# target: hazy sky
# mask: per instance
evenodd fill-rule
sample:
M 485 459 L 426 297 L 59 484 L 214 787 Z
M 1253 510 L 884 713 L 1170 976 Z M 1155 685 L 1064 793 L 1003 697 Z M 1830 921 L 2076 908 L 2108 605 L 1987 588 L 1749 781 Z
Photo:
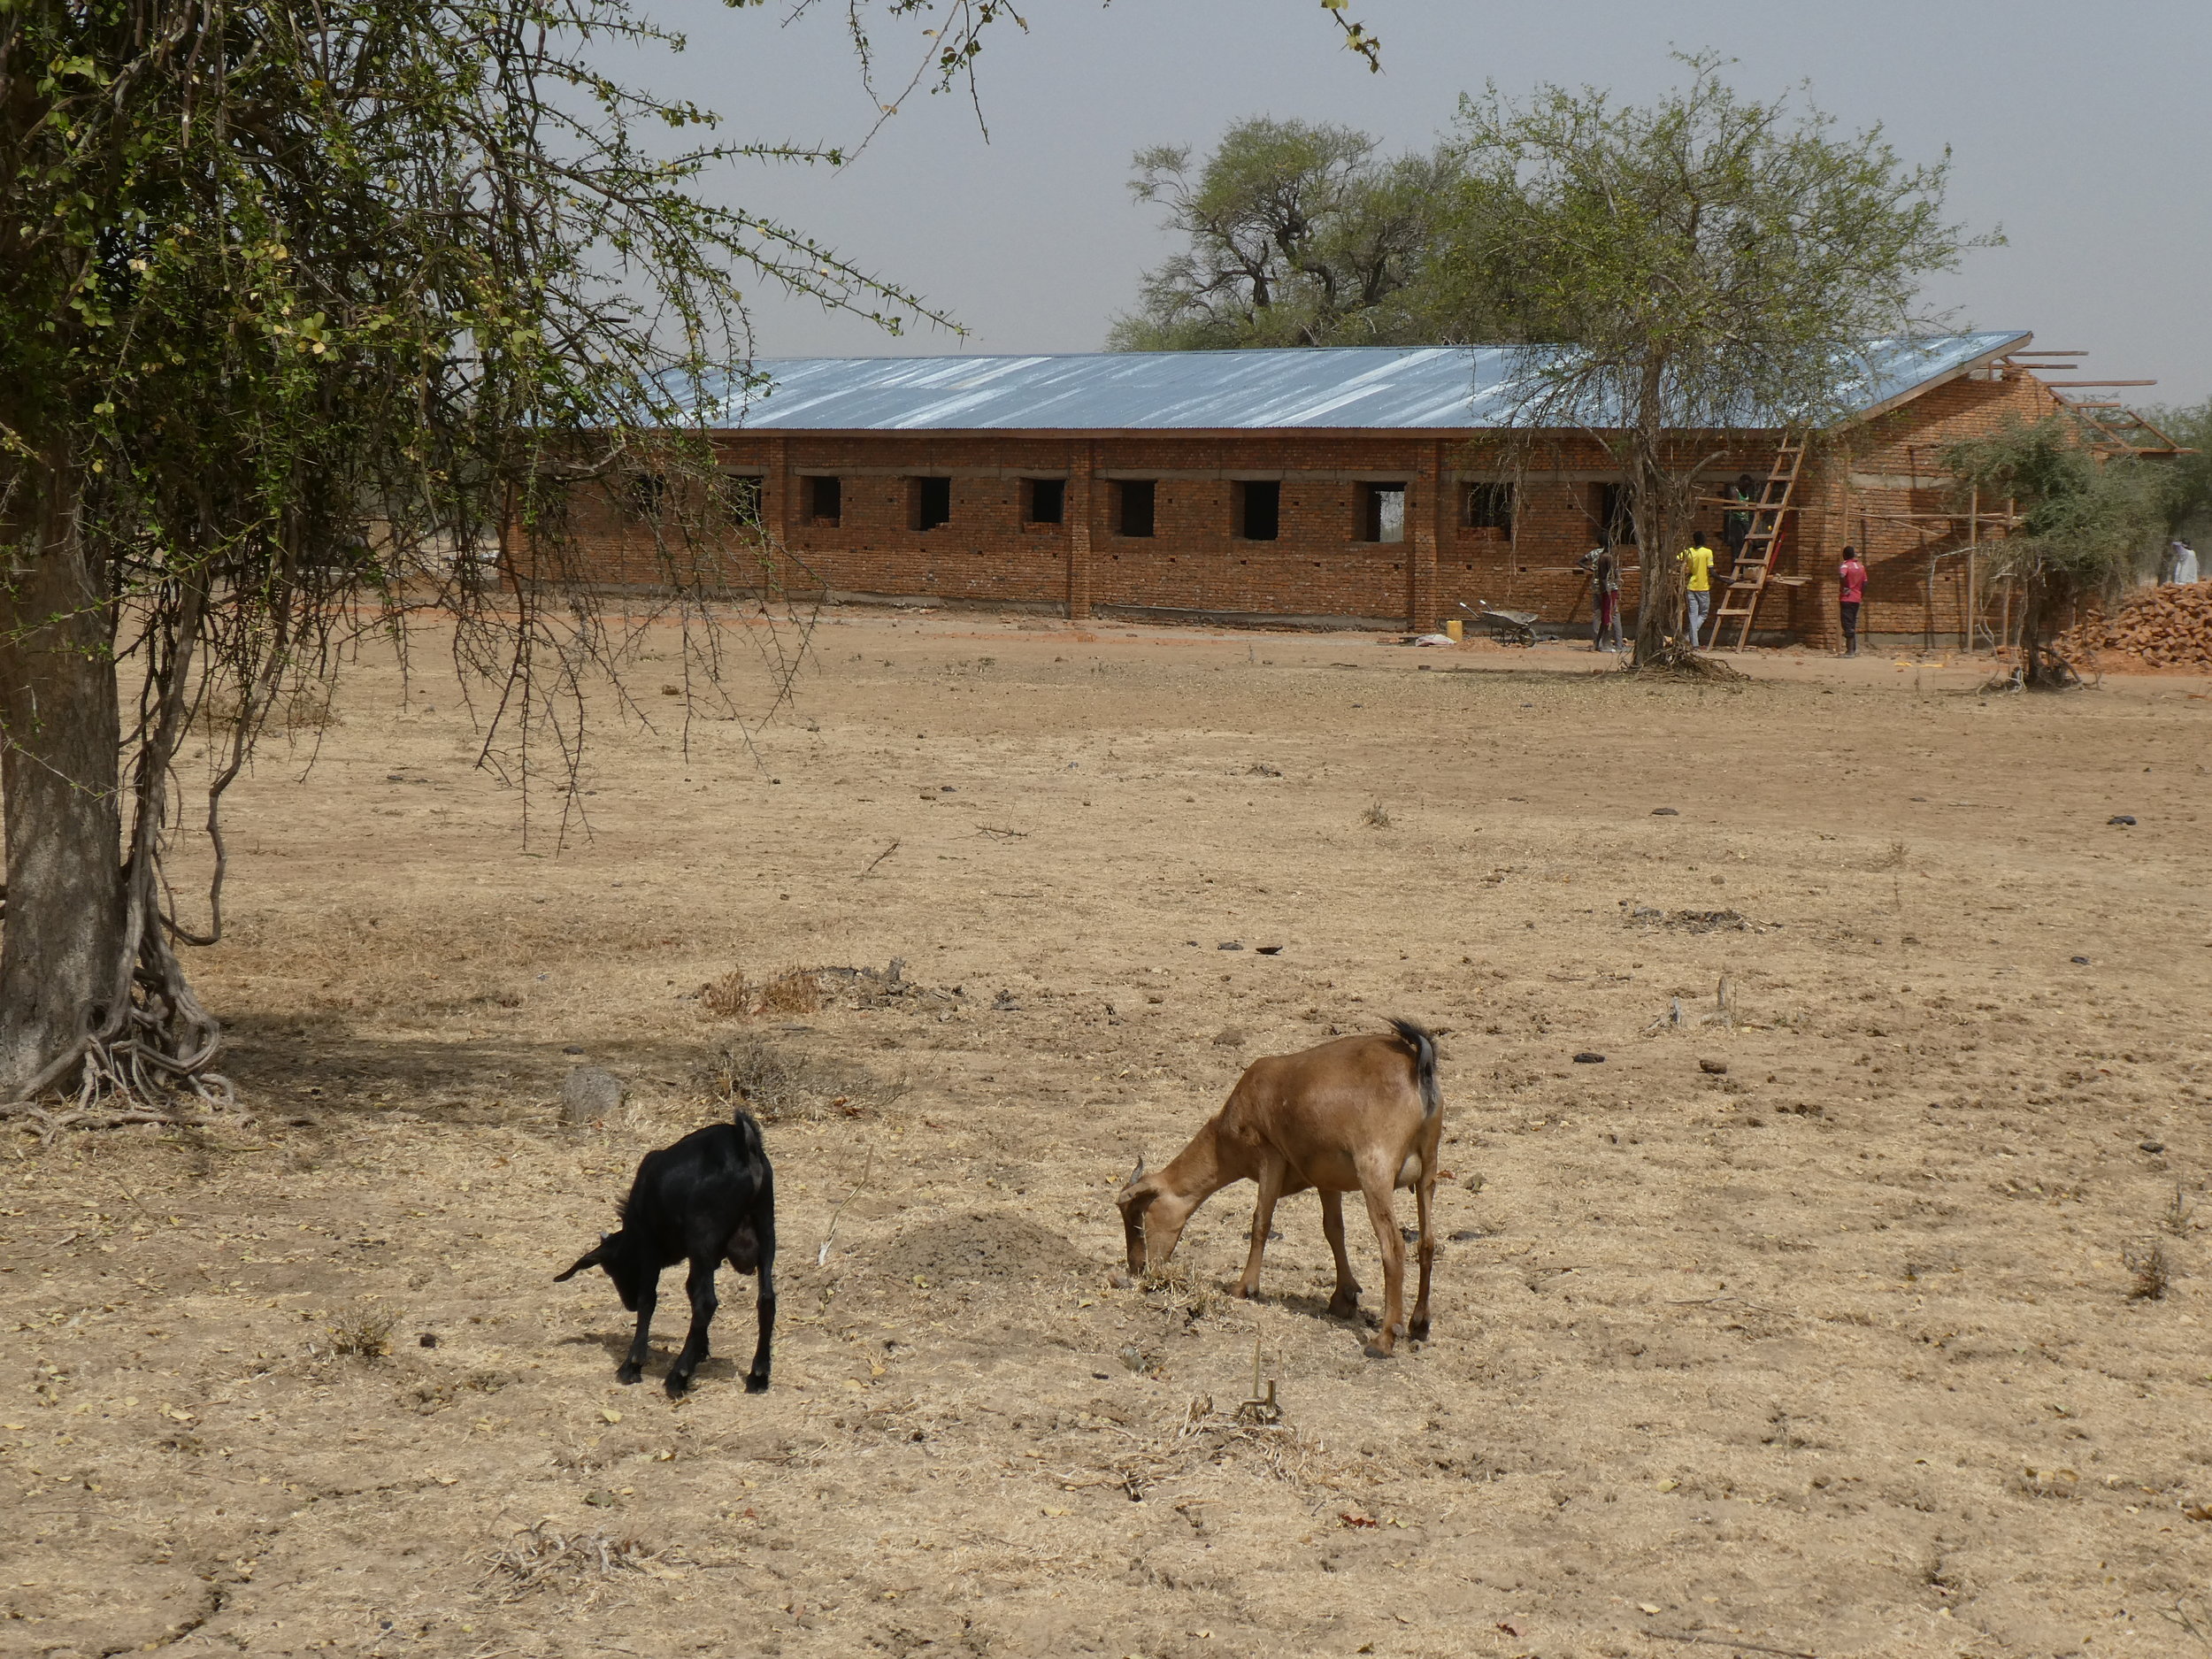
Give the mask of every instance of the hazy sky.
M 749 167 L 731 173 L 716 194 L 791 222 L 950 311 L 970 332 L 964 339 L 931 329 L 893 339 L 865 323 L 762 292 L 754 313 L 761 356 L 1092 350 L 1170 242 L 1125 190 L 1132 151 L 1164 141 L 1208 147 L 1228 122 L 1254 113 L 1344 122 L 1375 134 L 1391 149 L 1426 146 L 1451 120 L 1460 95 L 1492 81 L 1515 95 L 1546 81 L 1597 85 L 1642 101 L 1680 79 L 1669 50 L 1716 47 L 1737 58 L 1736 85 L 1764 96 L 1809 81 L 1811 98 L 1852 127 L 1879 122 L 1908 161 L 1954 153 L 1953 214 L 1978 229 L 2002 226 L 2010 245 L 1977 253 L 1931 296 L 1973 327 L 2032 329 L 2043 348 L 2088 349 L 2085 375 L 2160 380 L 2119 395 L 2144 402 L 2193 402 L 2212 395 L 2212 10 L 2207 0 L 1869 0 L 1816 7 L 1786 0 L 1356 0 L 1353 8 L 1384 41 L 1385 73 L 1371 76 L 1311 0 L 1031 0 L 1028 33 L 997 28 L 980 63 L 987 142 L 964 99 L 916 96 L 844 170 Z M 689 51 L 610 66 L 721 111 L 727 136 L 851 144 L 872 114 L 840 27 L 841 0 L 787 25 L 776 5 L 735 12 L 710 0 L 646 0 L 650 13 L 690 35 Z M 921 43 L 917 22 L 886 35 L 887 58 Z

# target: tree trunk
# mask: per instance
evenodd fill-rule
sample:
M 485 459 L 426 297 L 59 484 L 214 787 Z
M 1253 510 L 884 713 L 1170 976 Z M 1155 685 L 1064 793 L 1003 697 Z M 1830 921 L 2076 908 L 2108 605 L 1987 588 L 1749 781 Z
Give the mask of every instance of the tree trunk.
M 120 864 L 119 721 L 109 592 L 103 574 L 78 534 L 76 469 L 64 458 L 50 457 L 45 466 L 19 475 L 37 495 L 0 577 L 0 814 L 4 814 L 6 899 L 0 934 L 0 1102 L 21 1098 L 67 1074 L 117 994 L 125 918 Z
M 2052 647 L 2051 621 L 2062 601 L 2053 582 L 2041 572 L 2030 568 L 2021 583 L 2022 610 L 2019 639 L 2019 663 L 2024 688 L 2049 690 L 2065 689 L 2080 682 L 2073 669 Z
M 1674 543 L 1676 530 L 1672 490 L 1663 464 L 1664 403 L 1663 364 L 1655 357 L 1643 365 L 1636 424 L 1630 443 L 1629 479 L 1632 491 L 1632 508 L 1639 538 L 1640 603 L 1633 664 L 1636 668 L 1671 666 L 1686 653 L 1683 642 L 1685 604 L 1683 578 Z

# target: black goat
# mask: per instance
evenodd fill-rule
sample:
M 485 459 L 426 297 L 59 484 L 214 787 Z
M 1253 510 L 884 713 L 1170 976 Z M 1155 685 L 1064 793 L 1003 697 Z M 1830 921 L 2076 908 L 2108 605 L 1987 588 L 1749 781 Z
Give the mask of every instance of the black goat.
M 709 1125 L 643 1157 L 620 1212 L 621 1226 L 556 1279 L 560 1282 L 593 1265 L 603 1268 L 637 1321 L 634 1340 L 617 1376 L 626 1385 L 641 1381 L 661 1272 L 678 1260 L 689 1260 L 687 1288 L 692 1315 L 687 1340 L 665 1379 L 670 1397 L 681 1397 L 709 1348 L 709 1328 L 718 1305 L 713 1281 L 723 1259 L 741 1272 L 757 1272 L 757 1343 L 745 1386 L 752 1394 L 769 1386 L 772 1329 L 776 1302 L 772 1271 L 775 1250 L 773 1177 L 757 1124 L 741 1110 L 733 1123 Z

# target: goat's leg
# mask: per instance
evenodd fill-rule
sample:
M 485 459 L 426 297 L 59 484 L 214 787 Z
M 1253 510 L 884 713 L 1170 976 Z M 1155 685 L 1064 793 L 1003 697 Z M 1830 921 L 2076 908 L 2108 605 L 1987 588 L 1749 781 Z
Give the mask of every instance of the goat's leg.
M 643 1366 L 649 1354 L 649 1335 L 657 1302 L 659 1276 L 657 1271 L 646 1283 L 638 1295 L 635 1310 L 636 1319 L 634 1339 L 625 1362 L 618 1370 L 618 1380 L 624 1385 L 634 1385 L 641 1379 Z
M 686 1282 L 693 1315 L 685 1344 L 664 1381 L 666 1391 L 672 1398 L 679 1398 L 687 1390 L 698 1365 L 710 1352 L 710 1326 L 718 1305 L 714 1285 L 718 1259 L 710 1256 L 692 1260 Z
M 1384 1171 L 1363 1171 L 1363 1194 L 1382 1255 L 1385 1277 L 1381 1324 L 1374 1338 L 1367 1343 L 1365 1351 L 1371 1357 L 1389 1357 L 1394 1354 L 1396 1339 L 1403 1330 L 1404 1245 L 1392 1206 L 1394 1169 Z
M 776 1308 L 776 1296 L 772 1263 L 764 1257 L 758 1268 L 757 1321 L 757 1339 L 756 1350 L 745 1384 L 748 1393 L 765 1392 L 770 1383 L 772 1336 Z
M 1332 1316 L 1349 1318 L 1357 1315 L 1357 1300 L 1362 1288 L 1353 1272 L 1347 1251 L 1342 1210 L 1342 1194 L 1329 1189 L 1319 1192 L 1325 1236 L 1333 1255 L 1337 1283 L 1327 1310 Z
M 1418 1283 L 1417 1297 L 1408 1328 L 1409 1336 L 1415 1340 L 1426 1340 L 1431 1325 L 1430 1294 L 1436 1247 L 1432 1230 L 1432 1179 L 1425 1173 L 1416 1185 L 1418 1232 Z
M 1257 1172 L 1258 1195 L 1256 1203 L 1247 1264 L 1237 1286 L 1237 1294 L 1244 1299 L 1257 1300 L 1263 1258 L 1274 1210 L 1285 1183 L 1285 1171 L 1280 1158 L 1271 1157 Z

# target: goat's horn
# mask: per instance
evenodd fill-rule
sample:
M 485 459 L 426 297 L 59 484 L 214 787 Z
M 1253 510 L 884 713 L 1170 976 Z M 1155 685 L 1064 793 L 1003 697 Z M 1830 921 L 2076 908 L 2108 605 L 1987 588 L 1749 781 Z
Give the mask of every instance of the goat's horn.
M 1141 1151 L 1135 1165 L 1124 1185 L 1132 1185 L 1143 1177 L 1146 1171 L 1146 1164 L 1144 1156 Z

